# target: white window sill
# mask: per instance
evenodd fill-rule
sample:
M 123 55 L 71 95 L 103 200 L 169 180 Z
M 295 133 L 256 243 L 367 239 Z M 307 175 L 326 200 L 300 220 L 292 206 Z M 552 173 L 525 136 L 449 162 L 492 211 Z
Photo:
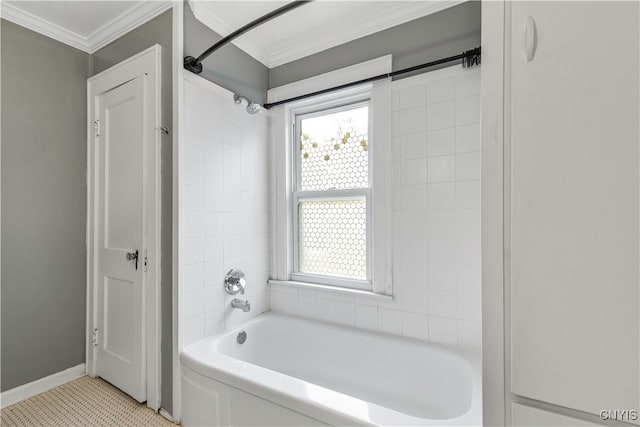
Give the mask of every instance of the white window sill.
M 369 291 L 357 289 L 344 288 L 320 284 L 311 283 L 295 281 L 281 280 L 268 280 L 268 285 L 273 285 L 288 286 L 300 288 L 322 290 L 343 294 L 379 300 L 389 301 L 394 299 L 393 295 L 379 294 Z

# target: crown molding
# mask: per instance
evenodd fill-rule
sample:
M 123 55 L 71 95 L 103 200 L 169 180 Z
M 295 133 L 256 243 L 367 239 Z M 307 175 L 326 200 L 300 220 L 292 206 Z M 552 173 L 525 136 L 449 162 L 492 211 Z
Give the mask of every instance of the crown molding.
M 156 17 L 172 7 L 172 1 L 168 0 L 159 1 L 154 0 L 152 1 L 144 1 L 140 3 L 133 8 L 94 31 L 87 39 L 87 43 L 91 53 L 93 53 L 124 35 L 130 31 L 138 27 Z
M 268 67 L 273 68 L 340 45 L 408 22 L 462 3 L 465 0 L 452 0 L 448 1 L 416 1 L 409 4 L 395 4 L 393 8 L 384 10 L 369 16 L 363 21 L 371 24 L 347 27 L 349 31 L 329 31 L 319 34 L 311 32 L 293 43 L 284 44 L 280 46 L 270 54 Z
M 100 27 L 91 34 L 85 37 L 21 9 L 13 4 L 4 2 L 0 6 L 0 16 L 9 21 L 85 52 L 91 54 L 132 30 L 154 18 L 172 7 L 172 2 L 168 0 L 163 1 L 145 1 Z
M 0 5 L 0 15 L 2 18 L 33 31 L 68 45 L 85 52 L 90 53 L 85 38 L 56 24 L 50 22 L 23 10 L 10 3 L 2 2 Z
M 396 3 L 388 2 L 389 7 L 385 8 L 360 19 L 360 25 L 340 26 L 336 28 L 323 27 L 321 35 L 318 31 L 309 31 L 302 37 L 286 41 L 270 52 L 259 43 L 251 33 L 245 34 L 241 37 L 230 42 L 269 68 L 273 68 L 308 56 L 374 33 L 399 25 L 462 3 L 465 0 L 450 0 L 448 1 L 420 1 Z M 206 2 L 199 2 L 195 0 L 189 0 L 188 2 L 196 18 L 220 35 L 227 35 L 236 29 L 215 14 Z

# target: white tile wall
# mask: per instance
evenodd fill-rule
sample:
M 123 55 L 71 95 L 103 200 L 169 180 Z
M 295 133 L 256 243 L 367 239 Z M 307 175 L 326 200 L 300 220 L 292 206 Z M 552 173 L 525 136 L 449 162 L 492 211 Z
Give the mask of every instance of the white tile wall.
M 393 215 L 394 300 L 381 302 L 370 298 L 348 296 L 334 292 L 278 286 L 271 286 L 271 309 L 289 314 L 450 345 L 479 348 L 481 344 L 480 234 L 480 113 L 479 109 L 480 71 L 455 67 L 392 83 L 392 127 L 394 160 Z
M 269 260 L 268 247 L 268 136 L 267 119 L 262 115 L 249 115 L 233 102 L 232 95 L 210 83 L 190 75 L 185 80 L 184 113 L 185 130 L 181 161 L 182 176 L 181 187 L 181 237 L 182 243 L 181 264 L 181 327 L 182 345 L 186 346 L 206 336 L 223 330 L 269 309 L 269 302 L 266 287 Z M 247 276 L 246 294 L 237 297 L 250 299 L 251 311 L 246 313 L 230 307 L 231 297 L 223 291 L 223 278 L 228 269 L 241 268 Z

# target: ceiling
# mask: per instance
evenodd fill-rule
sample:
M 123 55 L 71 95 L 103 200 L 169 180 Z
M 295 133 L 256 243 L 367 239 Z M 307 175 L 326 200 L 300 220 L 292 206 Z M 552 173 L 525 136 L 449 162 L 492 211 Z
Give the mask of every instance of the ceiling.
M 129 31 L 161 13 L 171 7 L 171 1 L 38 1 L 19 1 L 3 0 L 1 6 L 1 13 L 3 18 L 87 52 L 92 53 Z
M 320 0 L 304 5 L 259 26 L 235 40 L 234 44 L 268 67 L 272 68 L 330 48 L 367 35 L 401 24 L 461 3 L 461 1 L 425 0 L 415 1 L 327 1 Z M 289 2 L 286 1 L 223 1 L 189 0 L 189 4 L 196 18 L 219 34 L 225 36 L 253 20 Z
M 234 40 L 234 44 L 268 67 L 272 68 L 359 38 L 421 17 L 460 3 L 462 0 L 422 0 L 406 1 L 318 0 L 299 7 L 260 26 Z M 0 9 L 3 18 L 87 52 L 92 53 L 129 31 L 170 8 L 173 3 L 169 0 L 120 1 L 109 0 L 49 1 L 0 0 Z M 225 1 L 189 0 L 189 5 L 197 18 L 216 32 L 224 36 L 257 18 L 287 3 L 289 1 Z

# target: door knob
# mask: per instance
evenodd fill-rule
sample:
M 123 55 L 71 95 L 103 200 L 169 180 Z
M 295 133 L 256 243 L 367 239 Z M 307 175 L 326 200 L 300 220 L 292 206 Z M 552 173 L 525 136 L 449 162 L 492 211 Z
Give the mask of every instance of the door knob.
M 127 252 L 125 258 L 126 256 L 126 260 L 129 261 L 135 260 L 135 267 L 136 271 L 138 269 L 139 251 L 137 250 L 134 251 L 136 252 Z

